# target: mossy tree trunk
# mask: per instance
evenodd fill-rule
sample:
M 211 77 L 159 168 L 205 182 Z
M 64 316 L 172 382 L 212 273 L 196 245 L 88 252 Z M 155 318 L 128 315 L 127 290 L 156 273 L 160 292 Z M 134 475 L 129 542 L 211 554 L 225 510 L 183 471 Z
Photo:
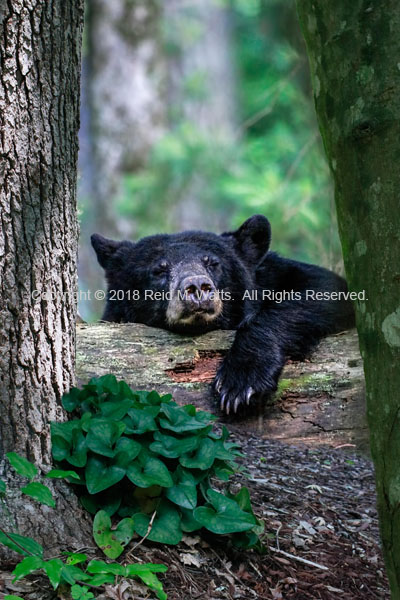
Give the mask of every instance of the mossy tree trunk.
M 398 0 L 389 0 L 384 3 L 373 0 L 330 0 L 322 4 L 311 0 L 297 0 L 301 25 L 307 44 L 312 73 L 316 108 L 327 155 L 335 181 L 338 218 L 347 276 L 351 289 L 357 291 L 366 290 L 367 301 L 356 305 L 357 323 L 366 379 L 368 420 L 370 428 L 371 448 L 375 464 L 382 539 L 387 569 L 394 600 L 400 599 L 400 287 L 400 238 L 399 205 L 400 173 L 399 163 L 400 149 L 400 5 Z
M 4 455 L 10 451 L 18 452 L 45 469 L 51 463 L 49 421 L 62 417 L 60 401 L 62 395 L 74 382 L 76 308 L 73 293 L 76 287 L 76 254 L 77 244 L 76 189 L 77 134 L 79 123 L 79 90 L 81 34 L 83 19 L 83 0 L 14 0 L 0 4 L 0 271 L 0 476 L 8 482 L 12 494 L 6 501 L 9 511 L 2 510 L 0 518 L 2 528 L 34 536 L 53 553 L 61 547 L 87 542 L 84 523 L 79 521 L 79 511 L 72 492 L 61 485 L 54 485 L 57 496 L 57 510 L 51 510 L 20 495 Z

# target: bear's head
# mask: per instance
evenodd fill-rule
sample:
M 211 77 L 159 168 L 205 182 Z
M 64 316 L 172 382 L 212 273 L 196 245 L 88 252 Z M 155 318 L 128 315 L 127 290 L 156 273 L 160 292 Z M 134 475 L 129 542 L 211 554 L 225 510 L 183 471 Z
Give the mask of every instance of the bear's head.
M 270 225 L 267 219 L 260 215 L 255 215 L 246 221 L 238 230 L 220 235 L 199 231 L 190 231 L 177 234 L 162 234 L 144 238 L 135 243 L 126 241 L 118 242 L 94 234 L 91 240 L 99 262 L 104 269 L 108 286 L 107 304 L 103 319 L 115 322 L 137 322 L 182 333 L 195 334 L 215 329 L 235 328 L 248 313 L 244 296 L 245 291 L 255 288 L 255 269 L 268 250 L 270 241 Z

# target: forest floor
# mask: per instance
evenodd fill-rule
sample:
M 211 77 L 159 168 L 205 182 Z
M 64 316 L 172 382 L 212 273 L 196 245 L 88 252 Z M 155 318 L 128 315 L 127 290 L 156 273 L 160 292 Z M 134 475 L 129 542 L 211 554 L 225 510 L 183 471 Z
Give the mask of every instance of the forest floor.
M 168 547 L 144 542 L 135 549 L 135 561 L 162 563 L 168 565 L 168 573 L 160 575 L 169 600 L 207 599 L 218 600 L 251 599 L 286 600 L 369 600 L 390 598 L 379 541 L 373 468 L 370 460 L 341 448 L 326 450 L 319 448 L 301 448 L 266 440 L 257 436 L 238 433 L 233 436 L 241 444 L 246 468 L 251 478 L 247 480 L 241 475 L 239 483 L 249 487 L 255 513 L 265 521 L 267 554 L 259 555 L 253 551 L 238 552 L 225 543 L 221 545 L 210 544 L 196 536 L 188 536 L 176 547 Z M 10 587 L 10 575 L 0 573 L 0 594 L 18 594 L 27 600 L 55 598 L 54 592 L 43 589 L 44 579 L 31 577 Z M 123 582 L 97 598 L 104 600 L 139 600 L 150 598 L 139 585 Z

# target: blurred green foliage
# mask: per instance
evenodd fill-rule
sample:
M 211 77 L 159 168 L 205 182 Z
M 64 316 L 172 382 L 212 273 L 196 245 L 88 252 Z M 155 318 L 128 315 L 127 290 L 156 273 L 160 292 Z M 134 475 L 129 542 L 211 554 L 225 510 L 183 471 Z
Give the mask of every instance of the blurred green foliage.
M 233 38 L 232 58 L 236 77 L 237 99 L 237 127 L 231 139 L 218 139 L 200 131 L 195 122 L 175 118 L 168 132 L 155 146 L 144 169 L 125 177 L 122 196 L 118 207 L 119 213 L 133 220 L 137 237 L 163 231 L 175 231 L 174 209 L 189 190 L 195 188 L 197 201 L 203 210 L 215 215 L 215 223 L 224 222 L 232 229 L 254 213 L 262 213 L 271 220 L 273 235 L 272 249 L 289 256 L 341 270 L 341 254 L 335 219 L 332 185 L 316 123 L 307 61 L 297 22 L 294 1 L 284 0 L 215 0 L 230 7 Z M 179 52 L 180 44 L 187 44 L 187 35 L 200 36 L 201 32 L 192 17 L 191 27 L 173 27 L 174 36 L 168 37 L 168 23 L 162 24 L 168 52 Z M 201 72 L 194 72 L 186 86 L 187 94 L 201 102 L 206 92 Z M 179 40 L 180 31 L 185 39 Z

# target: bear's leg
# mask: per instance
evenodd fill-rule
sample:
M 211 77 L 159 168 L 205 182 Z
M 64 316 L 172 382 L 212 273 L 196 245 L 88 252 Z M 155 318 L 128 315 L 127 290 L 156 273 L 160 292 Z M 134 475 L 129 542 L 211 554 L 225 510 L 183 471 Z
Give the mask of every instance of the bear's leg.
M 249 322 L 242 325 L 238 328 L 234 342 L 218 371 L 214 383 L 214 387 L 220 398 L 220 409 L 228 414 L 232 412 L 236 413 L 239 407 L 249 405 L 258 397 L 271 395 L 277 388 L 278 380 L 287 357 L 292 357 L 298 359 L 304 358 L 323 335 L 329 332 L 319 324 L 312 313 L 304 307 L 280 306 L 280 307 L 260 312 Z

